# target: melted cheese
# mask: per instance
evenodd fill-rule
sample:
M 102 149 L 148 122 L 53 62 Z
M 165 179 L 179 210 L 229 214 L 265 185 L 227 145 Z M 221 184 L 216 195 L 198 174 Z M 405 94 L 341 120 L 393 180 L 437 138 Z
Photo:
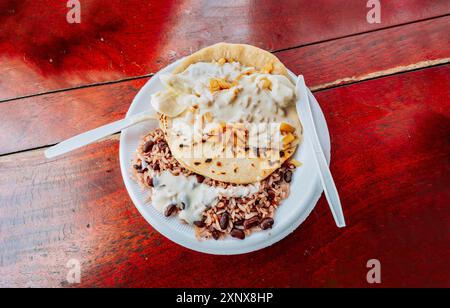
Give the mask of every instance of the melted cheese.
M 157 111 L 169 115 L 177 113 L 172 111 L 186 110 L 190 106 L 198 106 L 201 114 L 210 113 L 213 120 L 237 123 L 281 122 L 286 120 L 286 108 L 292 105 L 295 97 L 295 87 L 287 77 L 280 75 L 274 75 L 257 72 L 252 68 L 244 66 L 237 62 L 221 64 L 200 62 L 190 65 L 184 72 L 174 75 L 161 75 L 161 80 L 164 85 L 165 90 L 152 95 L 152 105 Z M 210 79 L 219 79 L 229 82 L 235 81 L 234 85 L 227 89 L 211 92 L 210 85 Z M 180 117 L 182 121 L 188 120 L 189 115 L 185 114 Z M 245 72 L 253 72 L 247 76 Z
M 227 188 L 219 187 L 215 187 L 204 184 L 198 182 L 195 176 L 191 176 L 187 177 L 183 175 L 175 176 L 168 171 L 164 171 L 153 177 L 153 185 L 152 204 L 157 210 L 163 213 L 168 206 L 172 204 L 176 205 L 179 210 L 179 217 L 190 224 L 196 221 L 201 220 L 203 211 L 217 204 L 220 196 L 229 197 L 236 197 L 236 198 L 248 196 L 257 192 L 260 188 L 259 184 L 232 186 Z

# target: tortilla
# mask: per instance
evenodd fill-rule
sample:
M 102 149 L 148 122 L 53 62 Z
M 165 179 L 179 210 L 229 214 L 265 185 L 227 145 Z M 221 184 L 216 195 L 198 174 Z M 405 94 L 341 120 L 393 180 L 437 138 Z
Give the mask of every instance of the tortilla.
M 184 167 L 196 173 L 219 181 L 238 184 L 245 184 L 259 182 L 268 176 L 292 156 L 301 140 L 302 128 L 295 109 L 295 103 L 286 109 L 286 116 L 294 126 L 296 139 L 285 149 L 281 151 L 278 160 L 273 160 L 262 156 L 258 157 L 259 153 L 250 153 L 255 149 L 244 149 L 247 155 L 235 157 L 217 157 L 214 147 L 214 143 L 194 143 L 191 151 L 195 152 L 197 147 L 202 147 L 201 155 L 186 155 L 186 146 L 183 146 L 183 140 L 171 132 L 174 119 L 161 114 L 160 125 L 165 134 L 166 140 L 173 155 L 180 163 Z M 262 70 L 269 64 L 271 68 L 270 74 L 283 75 L 289 78 L 286 67 L 273 54 L 253 46 L 240 44 L 219 43 L 205 48 L 189 56 L 174 70 L 173 74 L 181 73 L 192 64 L 199 62 L 209 62 L 218 61 L 223 58 L 237 61 L 246 66 Z M 179 116 L 185 116 L 184 112 Z
M 223 58 L 228 59 L 233 59 L 246 66 L 253 67 L 260 71 L 268 64 L 272 62 L 273 66 L 272 74 L 284 75 L 284 76 L 289 77 L 287 70 L 283 63 L 275 56 L 269 52 L 251 45 L 242 44 L 219 43 L 200 50 L 187 57 L 183 61 L 178 67 L 174 69 L 173 74 L 177 74 L 183 71 L 193 63 L 202 62 L 209 62 L 218 61 Z

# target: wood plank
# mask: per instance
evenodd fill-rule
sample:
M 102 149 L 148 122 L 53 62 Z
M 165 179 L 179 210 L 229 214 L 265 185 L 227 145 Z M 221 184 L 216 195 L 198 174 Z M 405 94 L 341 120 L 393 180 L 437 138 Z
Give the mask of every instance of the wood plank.
M 281 60 L 296 73 L 305 74 L 309 86 L 316 89 L 348 83 L 359 80 L 442 62 L 450 62 L 450 39 L 447 32 L 450 16 L 406 26 L 338 40 L 318 45 L 304 47 L 277 53 Z M 13 101 L 0 103 L 0 138 L 0 155 L 56 143 L 71 136 L 118 119 L 124 116 L 132 99 L 147 79 L 138 80 L 56 93 Z
M 367 12 L 366 1 L 344 0 L 340 1 L 322 0 L 292 0 L 230 1 L 225 4 L 220 1 L 125 1 L 87 0 L 82 2 L 81 11 L 82 15 L 81 24 L 69 24 L 66 20 L 66 1 L 41 0 L 37 1 L 23 1 L 5 0 L 0 3 L 0 77 L 0 100 L 39 93 L 152 73 L 176 59 L 200 48 L 221 41 L 248 43 L 270 50 L 278 50 L 322 41 L 444 15 L 450 13 L 450 2 L 446 0 L 423 1 L 411 0 L 386 1 L 382 3 L 382 22 L 378 24 L 369 24 L 366 19 Z
M 60 92 L 36 97 L 0 103 L 0 130 L 4 133 L 0 135 L 0 154 L 8 153 L 53 144 L 72 136 L 124 117 L 135 95 L 148 79 L 148 78 L 131 81 L 69 91 Z M 4 118 L 5 122 L 1 123 Z
M 450 16 L 427 21 L 351 37 L 276 53 L 283 61 L 287 67 L 291 68 L 296 74 L 304 74 L 306 79 L 313 90 L 317 90 L 391 74 L 425 67 L 442 63 L 450 63 L 450 37 L 449 32 Z
M 450 64 L 353 84 L 316 93 L 327 118 L 332 140 L 332 171 L 340 191 L 348 224 L 347 228 L 337 230 L 323 198 L 305 223 L 291 235 L 274 246 L 252 254 L 239 256 L 211 256 L 193 252 L 172 243 L 154 231 L 140 216 L 127 196 L 120 175 L 118 161 L 118 141 L 114 138 L 88 147 L 76 153 L 57 160 L 45 161 L 41 150 L 0 157 L 0 206 L 0 286 L 66 286 L 66 262 L 71 258 L 79 259 L 82 267 L 82 286 L 223 287 L 315 287 L 338 286 L 354 287 L 369 286 L 366 281 L 366 261 L 375 258 L 382 262 L 382 287 L 441 287 L 450 285 L 448 242 L 450 226 L 448 202 L 449 196 L 450 162 L 450 94 L 447 87 L 450 82 Z

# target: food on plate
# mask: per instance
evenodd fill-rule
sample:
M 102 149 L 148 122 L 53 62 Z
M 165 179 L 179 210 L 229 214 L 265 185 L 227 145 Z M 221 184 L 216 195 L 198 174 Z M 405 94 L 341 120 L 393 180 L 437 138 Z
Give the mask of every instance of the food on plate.
M 274 224 L 274 211 L 288 195 L 294 169 L 301 165 L 291 157 L 302 140 L 302 128 L 295 109 L 296 96 L 295 87 L 283 64 L 271 53 L 249 45 L 220 43 L 203 49 L 186 58 L 171 74 L 160 76 L 164 89 L 152 95 L 151 104 L 158 113 L 160 121 L 160 128 L 144 136 L 133 161 L 133 174 L 138 183 L 150 191 L 151 204 L 166 217 L 177 215 L 183 222 L 193 225 L 198 238 L 224 238 L 228 235 L 242 240 L 253 231 L 270 229 Z

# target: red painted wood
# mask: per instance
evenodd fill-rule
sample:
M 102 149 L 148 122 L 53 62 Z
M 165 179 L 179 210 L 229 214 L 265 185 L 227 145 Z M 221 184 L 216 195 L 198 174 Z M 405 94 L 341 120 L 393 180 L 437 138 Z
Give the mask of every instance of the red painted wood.
M 82 0 L 82 24 L 67 24 L 66 19 L 66 1 L 41 0 L 35 1 L 3 0 L 0 5 L 0 100 L 71 87 L 107 81 L 154 72 L 173 60 L 212 43 L 223 41 L 250 43 L 271 50 L 283 49 L 391 26 L 450 13 L 450 3 L 446 0 L 408 0 L 386 1 L 382 2 L 382 24 L 369 24 L 366 20 L 366 1 L 343 0 L 339 1 L 329 0 L 241 1 L 223 3 L 219 1 L 132 1 Z
M 366 78 L 372 74 L 389 74 L 395 69 L 404 70 L 409 69 L 408 65 L 428 65 L 427 61 L 450 59 L 450 39 L 446 30 L 450 22 L 450 16 L 400 27 L 371 33 L 276 53 L 285 64 L 296 73 L 301 73 L 305 75 L 309 86 L 320 87 L 339 79 L 343 83 L 351 82 L 355 78 Z M 0 154 L 8 153 L 53 144 L 71 136 L 118 119 L 124 116 L 134 96 L 148 78 L 135 81 L 130 81 L 57 93 L 0 103 L 0 138 Z
M 36 97 L 0 103 L 0 132 L 0 154 L 4 154 L 54 144 L 77 134 L 120 119 L 124 117 L 135 95 L 149 78 L 136 80 L 101 86 L 60 92 Z
M 127 196 L 119 173 L 117 140 L 111 140 L 90 146 L 58 160 L 46 161 L 41 150 L 0 157 L 0 201 L 0 286 L 66 286 L 66 262 L 71 258 L 79 259 L 82 266 L 82 286 L 109 286 L 248 287 L 369 286 L 365 280 L 367 259 L 378 258 L 382 265 L 382 287 L 395 286 L 424 287 L 441 286 L 450 287 L 449 250 L 450 213 L 448 209 L 450 173 L 450 119 L 449 104 L 450 64 L 336 88 L 316 93 L 327 118 L 332 140 L 332 170 L 340 192 L 348 224 L 348 228 L 336 229 L 325 201 L 321 200 L 312 214 L 302 226 L 284 240 L 269 248 L 250 254 L 238 256 L 212 256 L 193 252 L 172 243 L 154 231 L 138 213 Z
M 439 61 L 444 62 L 450 62 L 450 37 L 449 32 L 450 16 L 431 20 L 350 37 L 342 39 L 285 51 L 275 54 L 290 68 L 296 73 L 305 75 L 308 85 L 318 89 L 354 82 L 363 79 L 372 78 L 407 70 L 427 66 Z

